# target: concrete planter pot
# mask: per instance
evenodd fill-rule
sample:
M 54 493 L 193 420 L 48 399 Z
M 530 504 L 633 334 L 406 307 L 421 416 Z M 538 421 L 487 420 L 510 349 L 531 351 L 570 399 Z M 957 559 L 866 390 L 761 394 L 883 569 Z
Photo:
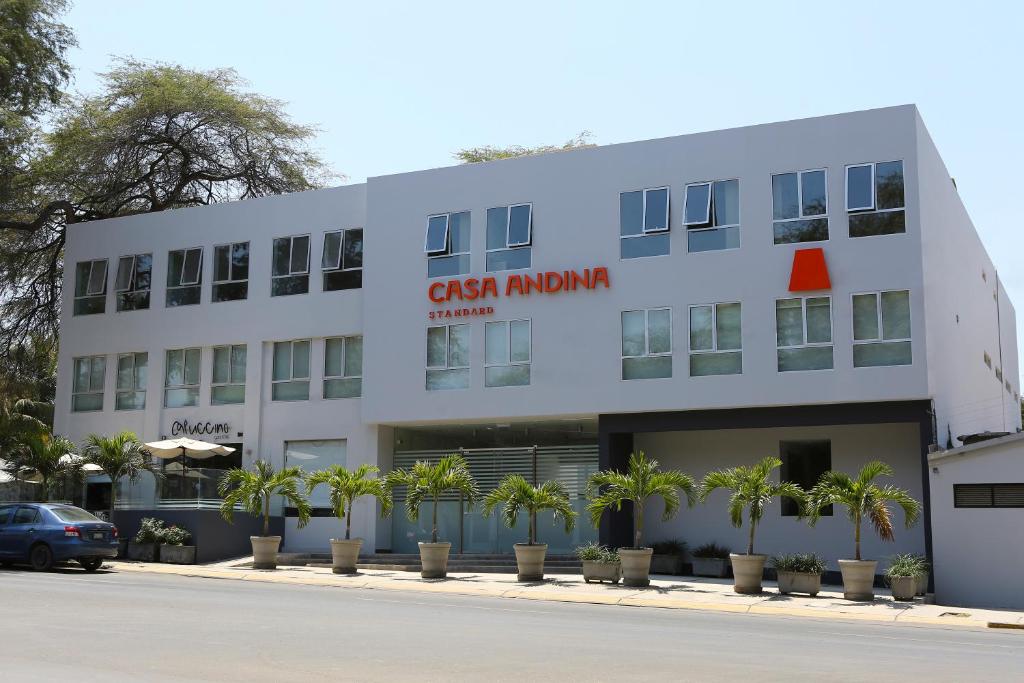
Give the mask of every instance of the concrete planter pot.
M 929 576 L 926 574 L 915 576 L 915 594 L 918 596 L 922 596 L 926 595 Z
M 623 578 L 623 585 L 633 587 L 646 587 L 650 585 L 649 575 L 653 548 L 636 549 L 628 548 L 618 548 L 617 552 L 621 563 Z
M 127 554 L 128 559 L 145 562 L 157 562 L 159 559 L 159 545 L 154 543 L 140 543 L 132 542 L 128 545 Z
M 447 566 L 448 558 L 451 546 L 450 542 L 431 543 L 425 542 L 419 542 L 419 549 L 421 560 L 421 577 L 426 579 L 429 578 L 446 578 Z
M 338 539 L 330 539 L 331 550 L 332 554 L 332 572 L 336 574 L 353 574 L 357 573 L 357 567 L 358 559 L 362 542 L 362 539 L 352 539 L 348 540 Z
M 757 594 L 762 592 L 762 586 L 763 568 L 768 556 L 756 554 L 746 555 L 730 553 L 730 560 L 734 576 L 734 591 L 741 594 Z
M 913 601 L 916 593 L 918 581 L 916 576 L 908 577 L 890 577 L 889 580 L 892 596 L 895 600 L 904 601 Z
M 161 544 L 159 550 L 159 560 L 161 563 L 180 564 L 194 564 L 196 559 L 196 546 L 184 546 Z
M 656 554 L 652 555 L 650 571 L 654 574 L 678 575 L 682 574 L 683 556 L 679 555 L 663 555 Z
M 119 559 L 126 559 L 130 542 L 130 539 L 126 538 L 122 538 L 118 540 L 118 550 L 116 558 Z
M 704 558 L 692 557 L 693 576 L 700 576 L 718 578 L 724 578 L 728 576 L 729 560 L 722 558 Z
M 778 589 L 780 594 L 787 595 L 791 593 L 806 593 L 813 597 L 817 595 L 821 587 L 821 575 L 817 573 L 811 573 L 780 571 L 777 574 Z
M 869 601 L 874 599 L 873 589 L 875 572 L 877 561 L 849 560 L 838 559 L 843 580 L 844 592 L 844 598 L 848 600 L 863 601 Z
M 253 552 L 253 568 L 258 569 L 276 569 L 277 563 L 278 550 L 281 542 L 281 536 L 250 536 Z
M 621 562 L 600 562 L 588 560 L 582 561 L 582 570 L 584 581 L 587 583 L 594 581 L 602 582 L 607 581 L 613 584 L 617 584 L 622 577 Z
M 523 582 L 542 581 L 544 577 L 544 562 L 547 548 L 547 544 L 536 544 L 532 545 L 516 543 L 514 547 L 517 563 L 518 575 L 516 580 Z

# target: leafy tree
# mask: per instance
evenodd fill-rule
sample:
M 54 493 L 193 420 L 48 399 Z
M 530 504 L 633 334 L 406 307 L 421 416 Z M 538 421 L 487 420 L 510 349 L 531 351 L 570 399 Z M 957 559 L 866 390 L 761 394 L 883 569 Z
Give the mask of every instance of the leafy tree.
M 771 474 L 783 464 L 778 457 L 769 456 L 752 466 L 741 466 L 715 471 L 707 474 L 702 483 L 700 498 L 703 503 L 714 490 L 725 489 L 733 491 L 729 501 L 729 512 L 732 525 L 737 528 L 742 528 L 744 509 L 748 511 L 749 534 L 746 555 L 754 555 L 754 541 L 756 529 L 769 503 L 775 498 L 786 497 L 796 501 L 803 508 L 805 501 L 805 493 L 799 485 L 789 482 L 774 482 Z
M 221 479 L 218 488 L 222 501 L 220 512 L 226 521 L 233 523 L 234 507 L 239 504 L 252 516 L 263 516 L 263 525 L 262 536 L 269 536 L 270 506 L 271 496 L 280 495 L 296 509 L 299 528 L 305 527 L 310 518 L 311 508 L 306 498 L 299 489 L 304 477 L 299 467 L 287 467 L 277 471 L 266 461 L 258 460 L 254 464 L 254 469 L 250 471 L 239 468 L 232 469 Z
M 66 59 L 66 51 L 76 43 L 71 29 L 57 21 L 57 17 L 67 9 L 67 0 L 3 0 L 0 4 L 0 116 L 25 117 L 33 118 L 48 106 L 56 103 L 61 97 L 62 89 L 70 77 L 71 69 Z
M 464 457 L 457 453 L 452 453 L 443 457 L 433 465 L 425 461 L 418 461 L 408 470 L 395 469 L 386 476 L 389 488 L 406 487 L 405 505 L 408 519 L 414 522 L 418 521 L 420 508 L 423 503 L 428 501 L 432 502 L 432 520 L 431 543 L 438 543 L 437 507 L 442 494 L 449 492 L 459 492 L 468 505 L 472 506 L 479 496 L 479 491 Z
M 26 475 L 38 478 L 40 497 L 43 502 L 49 501 L 50 492 L 58 481 L 71 481 L 82 482 L 82 460 L 75 455 L 76 447 L 73 442 L 63 436 L 53 436 L 43 432 L 29 434 L 8 457 L 6 469 L 10 474 L 25 479 Z
M 508 528 L 514 528 L 521 511 L 526 511 L 529 518 L 528 545 L 535 545 L 537 541 L 537 512 L 544 510 L 551 510 L 555 516 L 563 519 L 566 533 L 572 532 L 577 514 L 573 509 L 564 485 L 556 481 L 548 481 L 536 487 L 532 485 L 520 474 L 508 474 L 503 478 L 498 487 L 487 494 L 484 500 L 483 513 L 485 517 L 489 517 L 497 506 L 503 505 L 502 518 Z
M 855 479 L 846 473 L 830 471 L 823 474 L 816 486 L 809 493 L 809 514 L 812 525 L 820 518 L 822 509 L 829 505 L 836 504 L 845 506 L 855 529 L 855 560 L 861 560 L 861 527 L 863 518 L 869 519 L 879 537 L 884 541 L 894 541 L 894 528 L 889 504 L 894 503 L 903 509 L 906 528 L 913 526 L 919 518 L 921 506 L 907 491 L 890 485 L 880 486 L 873 481 L 880 476 L 893 476 L 893 470 L 888 464 L 878 461 L 870 461 L 862 468 Z
M 474 163 L 527 156 L 596 146 L 589 141 L 593 137 L 590 131 L 584 131 L 561 145 L 545 145 L 534 147 L 527 147 L 515 145 L 506 147 L 485 146 L 469 148 L 465 148 L 455 152 L 454 157 L 463 163 Z
M 626 472 L 607 470 L 594 473 L 589 480 L 588 491 L 591 500 L 587 507 L 594 527 L 598 527 L 604 511 L 611 508 L 621 510 L 623 501 L 631 501 L 633 505 L 634 529 L 634 549 L 640 549 L 644 522 L 644 509 L 647 498 L 657 495 L 664 499 L 663 522 L 671 519 L 680 509 L 679 489 L 685 493 L 688 507 L 692 507 L 696 499 L 694 479 L 689 475 L 676 470 L 660 471 L 657 460 L 649 460 L 641 450 L 630 455 Z
M 93 433 L 88 435 L 83 452 L 85 460 L 100 467 L 111 480 L 109 519 L 113 524 L 118 481 L 126 477 L 132 483 L 136 482 L 144 472 L 149 472 L 155 477 L 160 478 L 163 474 L 151 460 L 135 433 L 127 430 L 108 437 Z
M 16 401 L 0 394 L 0 454 L 5 454 L 13 451 L 30 438 L 47 434 L 52 424 L 52 404 L 35 403 L 24 398 Z
M 361 464 L 353 472 L 339 465 L 333 465 L 327 469 L 311 472 L 306 479 L 308 495 L 319 485 L 326 485 L 329 489 L 332 508 L 336 517 L 345 520 L 345 540 L 350 540 L 352 510 L 355 499 L 368 495 L 377 498 L 381 503 L 381 516 L 385 517 L 390 513 L 392 506 L 391 492 L 383 478 L 367 478 L 367 474 L 378 473 L 380 468 L 367 464 Z

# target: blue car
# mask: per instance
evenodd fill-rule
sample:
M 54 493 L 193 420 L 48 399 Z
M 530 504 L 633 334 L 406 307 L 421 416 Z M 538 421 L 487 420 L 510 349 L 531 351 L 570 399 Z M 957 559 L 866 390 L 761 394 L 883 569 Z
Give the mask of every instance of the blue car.
M 49 571 L 56 562 L 75 560 L 87 571 L 92 572 L 100 568 L 104 558 L 116 557 L 118 550 L 118 532 L 115 526 L 78 507 L 64 504 L 37 503 L 0 504 L 0 565 L 7 566 L 17 563 L 29 563 L 36 571 Z

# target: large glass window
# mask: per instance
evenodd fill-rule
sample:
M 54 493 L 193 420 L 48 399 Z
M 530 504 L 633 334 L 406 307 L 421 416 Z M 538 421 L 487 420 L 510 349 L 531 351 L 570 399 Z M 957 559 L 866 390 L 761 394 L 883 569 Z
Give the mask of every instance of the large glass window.
M 329 338 L 325 340 L 325 363 L 323 387 L 323 396 L 326 399 L 361 397 L 362 375 L 362 356 L 363 340 L 362 336 L 351 336 L 349 337 Z
M 425 249 L 428 259 L 428 278 L 460 275 L 470 273 L 470 211 L 454 213 L 437 214 L 428 217 L 425 245 Z
M 828 240 L 827 197 L 827 175 L 825 169 L 819 169 L 772 175 L 774 243 L 780 244 Z
M 233 345 L 217 346 L 213 348 L 213 366 L 211 388 L 211 405 L 240 404 L 244 403 L 245 397 L 246 366 L 247 362 L 247 346 L 243 344 Z
M 74 358 L 74 372 L 72 398 L 72 412 L 80 412 L 101 411 L 103 407 L 103 401 L 105 366 L 105 356 Z
M 521 386 L 530 384 L 531 360 L 531 320 L 514 320 L 485 322 L 485 387 Z
M 741 303 L 720 303 L 691 306 L 689 310 L 689 363 L 691 376 L 738 374 L 742 373 L 741 312 Z
M 518 204 L 509 206 L 494 207 L 487 210 L 486 268 L 488 272 L 531 268 L 532 255 L 532 204 Z
M 778 371 L 819 370 L 833 368 L 833 354 L 830 297 L 783 298 L 776 301 L 777 350 Z
M 166 303 L 167 307 L 200 304 L 202 276 L 202 248 L 189 248 L 191 249 L 174 250 L 169 252 L 168 263 Z
M 669 217 L 670 205 L 670 195 L 668 186 L 621 193 L 620 198 L 620 256 L 624 259 L 665 255 L 670 253 Z
M 148 309 L 150 304 L 152 254 L 138 254 L 140 255 L 123 256 L 119 260 L 115 283 L 115 290 L 117 297 L 116 311 L 127 311 Z
M 285 441 L 285 467 L 300 467 L 306 474 L 336 465 L 347 467 L 347 442 L 343 439 L 336 440 L 302 441 Z M 330 498 L 330 489 L 325 486 L 318 486 L 308 495 L 308 502 L 314 510 L 325 513 L 333 508 Z M 288 516 L 293 516 L 296 512 L 287 507 L 284 512 Z
M 694 252 L 738 248 L 740 244 L 739 227 L 740 222 L 739 209 L 739 181 L 735 179 L 687 184 L 684 205 L 684 225 L 687 229 L 688 252 Z
M 667 308 L 626 311 L 621 313 L 622 340 L 622 380 L 661 378 L 668 378 L 672 376 L 672 349 L 671 310 Z
M 214 248 L 214 271 L 211 301 L 220 302 L 236 300 L 245 300 L 247 296 L 250 246 L 248 241 L 233 244 L 219 245 Z
M 467 323 L 445 326 L 433 326 L 427 328 L 426 390 L 463 389 L 469 387 L 470 375 L 469 365 L 470 327 Z
M 853 351 L 854 367 L 906 365 L 912 364 L 911 339 L 910 303 L 908 290 L 853 294 L 852 301 L 854 340 Z
M 906 232 L 905 217 L 903 161 L 889 161 L 846 166 L 846 205 L 848 213 L 850 237 L 858 237 L 902 233 Z
M 148 362 L 148 353 L 145 352 L 118 354 L 115 405 L 115 410 L 141 410 L 145 408 Z
M 363 244 L 363 229 L 348 229 L 325 233 L 322 261 L 323 279 L 323 291 L 332 291 L 361 288 L 362 284 Z
M 74 303 L 74 315 L 81 315 L 100 314 L 105 312 L 107 268 L 107 259 L 97 259 L 89 261 L 77 262 L 76 267 L 75 294 Z
M 297 341 L 275 342 L 273 348 L 272 401 L 282 401 L 309 400 L 310 360 L 310 340 L 299 340 Z
M 169 408 L 197 406 L 199 395 L 201 352 L 200 348 L 187 348 L 167 350 L 165 356 L 165 379 L 164 406 Z
M 806 491 L 815 486 L 824 472 L 831 471 L 831 444 L 829 440 L 809 440 L 805 441 L 780 441 L 780 458 L 782 462 L 780 473 L 780 481 L 796 483 Z M 782 516 L 798 516 L 801 512 L 798 501 L 782 497 Z M 822 511 L 822 515 L 832 516 L 832 506 L 828 505 Z
M 281 296 L 309 293 L 309 249 L 310 239 L 308 235 L 290 237 L 274 238 L 273 243 L 272 281 L 271 296 Z

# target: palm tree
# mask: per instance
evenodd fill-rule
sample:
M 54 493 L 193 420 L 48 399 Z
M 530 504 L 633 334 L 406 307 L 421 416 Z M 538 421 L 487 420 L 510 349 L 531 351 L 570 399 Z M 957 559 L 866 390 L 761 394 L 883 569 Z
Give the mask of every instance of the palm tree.
M 472 506 L 479 495 L 478 487 L 469 470 L 468 464 L 464 457 L 456 452 L 442 457 L 435 465 L 425 461 L 418 461 L 408 470 L 397 469 L 389 473 L 386 478 L 389 488 L 407 487 L 405 503 L 408 520 L 418 522 L 420 506 L 429 499 L 433 503 L 431 542 L 436 544 L 438 540 L 437 511 L 440 495 L 450 491 L 460 493 L 468 506 Z
M 118 481 L 125 477 L 132 483 L 136 482 L 143 472 L 148 472 L 157 478 L 162 477 L 162 472 L 151 460 L 135 433 L 126 430 L 108 437 L 93 433 L 88 435 L 83 452 L 86 461 L 96 465 L 110 478 L 111 484 L 109 518 L 113 524 Z
M 82 476 L 82 460 L 75 455 L 76 445 L 64 436 L 55 436 L 45 433 L 28 432 L 22 437 L 9 459 L 6 470 L 15 476 L 23 478 L 27 475 L 36 478 L 40 486 L 40 498 L 43 503 L 48 501 L 50 492 L 57 480 L 65 480 L 69 477 L 75 481 L 80 481 Z
M 577 514 L 573 508 L 564 485 L 556 481 L 547 481 L 537 487 L 533 486 L 520 474 L 507 474 L 497 487 L 484 498 L 483 515 L 488 518 L 497 506 L 503 504 L 502 517 L 507 528 L 513 528 L 517 522 L 520 511 L 525 510 L 529 516 L 528 545 L 536 545 L 537 529 L 536 517 L 538 512 L 544 510 L 551 510 L 555 516 L 563 518 L 566 533 L 572 532 Z
M 772 472 L 783 464 L 776 456 L 769 456 L 752 466 L 740 466 L 711 472 L 706 475 L 702 484 L 700 497 L 703 503 L 715 489 L 725 489 L 733 491 L 729 501 L 729 513 L 733 527 L 742 528 L 744 508 L 748 509 L 749 533 L 746 555 L 753 555 L 755 531 L 765 512 L 767 506 L 774 498 L 787 497 L 795 501 L 803 508 L 806 494 L 799 485 L 789 482 L 775 482 L 772 478 Z
M 664 499 L 663 522 L 671 519 L 680 509 L 679 489 L 686 494 L 688 508 L 695 503 L 695 482 L 691 476 L 677 470 L 659 471 L 657 460 L 648 460 L 643 451 L 631 453 L 625 473 L 612 470 L 601 471 L 591 475 L 588 485 L 588 494 L 591 499 L 587 507 L 594 527 L 599 526 L 603 512 L 610 507 L 620 511 L 624 500 L 633 502 L 634 532 L 634 549 L 642 549 L 641 541 L 644 522 L 644 507 L 646 499 L 656 495 Z
M 0 452 L 7 453 L 16 449 L 25 439 L 35 435 L 48 434 L 52 424 L 53 404 L 23 399 L 14 401 L 6 397 L 0 397 Z
M 277 472 L 267 461 L 257 460 L 252 471 L 239 468 L 230 469 L 219 482 L 218 490 L 222 500 L 220 511 L 226 521 L 232 524 L 235 506 L 240 504 L 246 512 L 254 516 L 263 516 L 263 537 L 269 536 L 270 503 L 272 495 L 280 495 L 296 509 L 299 529 L 308 523 L 310 516 L 310 505 L 298 487 L 303 480 L 302 470 L 297 467 L 286 467 Z
M 865 517 L 870 520 L 878 536 L 884 541 L 894 541 L 894 527 L 888 503 L 894 503 L 903 509 L 906 528 L 913 526 L 919 518 L 921 506 L 907 491 L 890 485 L 880 486 L 873 481 L 881 476 L 893 476 L 893 469 L 882 461 L 872 461 L 864 465 L 855 479 L 846 473 L 830 471 L 823 474 L 817 484 L 809 493 L 809 517 L 812 525 L 820 518 L 822 509 L 828 505 L 837 504 L 845 506 L 855 529 L 855 560 L 861 561 L 861 524 Z
M 320 484 L 326 485 L 330 492 L 331 504 L 335 515 L 340 519 L 345 518 L 345 540 L 350 540 L 352 510 L 354 502 L 357 498 L 367 495 L 373 496 L 381 502 L 381 516 L 385 517 L 390 513 L 392 506 L 391 492 L 384 479 L 378 478 L 368 479 L 366 475 L 379 472 L 379 467 L 367 464 L 361 464 L 354 471 L 350 471 L 340 465 L 333 465 L 327 469 L 311 472 L 306 479 L 308 495 Z

